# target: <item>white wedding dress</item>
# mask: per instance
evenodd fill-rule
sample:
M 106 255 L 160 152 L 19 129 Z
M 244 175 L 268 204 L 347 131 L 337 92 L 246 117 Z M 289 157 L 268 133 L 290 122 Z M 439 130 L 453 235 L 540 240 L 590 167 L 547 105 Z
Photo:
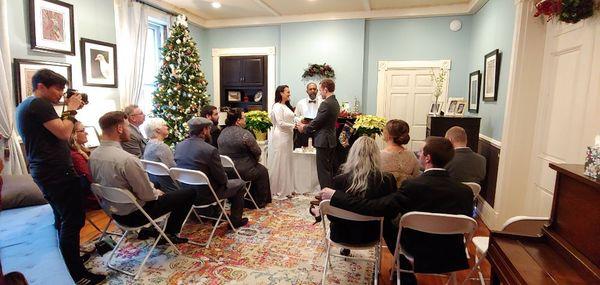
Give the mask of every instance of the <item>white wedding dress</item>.
M 270 115 L 273 125 L 268 141 L 268 157 L 267 162 L 271 187 L 271 192 L 279 195 L 283 197 L 291 195 L 294 190 L 294 185 L 292 165 L 293 140 L 294 118 L 294 112 L 285 105 L 280 103 L 275 103 L 273 107 Z

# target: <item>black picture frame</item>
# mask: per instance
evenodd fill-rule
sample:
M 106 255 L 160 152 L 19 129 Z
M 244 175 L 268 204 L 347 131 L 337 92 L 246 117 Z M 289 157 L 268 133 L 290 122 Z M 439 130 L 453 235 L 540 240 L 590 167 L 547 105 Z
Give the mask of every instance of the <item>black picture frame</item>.
M 24 100 L 24 99 L 32 94 L 31 78 L 36 71 L 45 68 L 52 70 L 66 77 L 69 82 L 70 87 L 72 83 L 72 69 L 71 64 L 57 62 L 22 59 L 14 59 L 13 65 L 15 93 L 15 100 L 16 106 Z
M 483 96 L 483 101 L 488 102 L 493 102 L 497 101 L 498 93 L 498 84 L 500 72 L 500 65 L 501 55 L 498 49 L 496 49 L 489 53 L 484 56 L 484 67 L 483 86 L 482 90 Z
M 57 0 L 29 0 L 29 17 L 30 45 L 32 50 L 47 52 L 58 53 L 70 55 L 75 55 L 74 15 L 73 5 Z M 55 9 L 44 9 L 43 6 L 52 7 Z M 62 9 L 66 13 L 60 13 Z
M 105 87 L 118 88 L 117 52 L 116 44 L 94 40 L 86 38 L 80 38 L 80 47 L 82 70 L 83 85 L 88 86 Z
M 479 69 L 475 71 L 470 73 L 469 78 L 469 90 L 468 111 L 472 113 L 478 113 L 479 107 L 479 103 L 481 92 L 481 73 Z

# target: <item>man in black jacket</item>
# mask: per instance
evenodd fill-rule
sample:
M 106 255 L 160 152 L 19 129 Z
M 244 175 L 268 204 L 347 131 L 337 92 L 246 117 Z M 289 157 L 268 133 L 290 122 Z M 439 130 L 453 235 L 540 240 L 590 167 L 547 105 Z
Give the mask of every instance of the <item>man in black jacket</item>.
M 331 199 L 331 205 L 365 215 L 386 217 L 384 232 L 384 237 L 390 251 L 394 251 L 398 230 L 398 225 L 391 222 L 397 215 L 415 211 L 439 213 L 470 215 L 473 207 L 473 194 L 469 187 L 450 177 L 446 170 L 442 168 L 454 155 L 453 147 L 448 139 L 437 137 L 428 137 L 419 158 L 426 171 L 420 176 L 403 182 L 399 191 L 375 200 L 367 200 L 327 188 L 321 191 L 322 199 Z M 431 273 L 441 273 L 469 268 L 466 256 L 463 235 L 434 235 L 408 229 L 402 231 L 402 246 L 408 253 L 414 257 L 414 272 Z

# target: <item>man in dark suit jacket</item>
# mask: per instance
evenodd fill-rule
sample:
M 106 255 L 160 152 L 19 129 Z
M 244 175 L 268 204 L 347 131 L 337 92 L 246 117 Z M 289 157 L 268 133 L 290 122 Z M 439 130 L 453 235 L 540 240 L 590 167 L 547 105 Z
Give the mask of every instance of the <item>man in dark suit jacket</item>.
M 480 184 L 486 176 L 486 157 L 472 151 L 467 145 L 467 136 L 465 131 L 462 127 L 454 126 L 446 132 L 445 136 L 452 144 L 455 150 L 455 156 L 445 167 L 451 177 L 463 182 L 474 182 Z
M 121 142 L 121 145 L 124 150 L 142 159 L 147 141 L 139 130 L 139 126 L 143 124 L 145 120 L 145 115 L 141 109 L 136 105 L 131 105 L 124 108 L 124 113 L 128 116 L 129 126 L 128 126 L 131 136 L 130 140 L 126 142 Z
M 210 126 L 213 124 L 209 119 L 196 117 L 191 119 L 187 122 L 189 127 L 189 137 L 176 145 L 174 156 L 177 167 L 182 168 L 202 171 L 209 179 L 211 185 L 219 198 L 227 198 L 231 204 L 231 213 L 230 218 L 234 227 L 238 228 L 247 224 L 248 218 L 242 218 L 244 202 L 243 197 L 245 193 L 244 182 L 240 179 L 228 179 L 226 172 L 222 165 L 218 151 L 219 150 L 205 141 L 210 138 Z M 182 189 L 196 189 L 198 192 L 196 204 L 207 204 L 214 201 L 214 197 L 206 186 L 180 184 Z
M 336 169 L 336 164 L 335 151 L 337 143 L 335 126 L 340 112 L 340 106 L 333 93 L 335 90 L 335 84 L 332 79 L 326 78 L 321 81 L 319 90 L 324 101 L 319 106 L 316 117 L 308 124 L 299 124 L 298 129 L 301 133 L 314 134 L 314 140 L 313 144 L 316 149 L 316 158 L 318 179 L 321 187 L 332 187 Z
M 373 216 L 385 216 L 384 238 L 390 251 L 394 251 L 398 230 L 398 225 L 391 222 L 397 215 L 413 211 L 418 211 L 438 213 L 470 215 L 473 207 L 473 194 L 469 187 L 448 176 L 447 171 L 441 167 L 451 160 L 454 152 L 452 145 L 447 139 L 438 137 L 428 137 L 419 158 L 426 171 L 421 176 L 406 180 L 402 184 L 400 190 L 384 197 L 373 200 L 368 200 L 330 189 L 321 190 L 322 199 L 330 199 L 333 206 L 345 209 L 361 214 Z M 414 268 L 415 272 L 432 273 L 441 273 L 464 269 L 468 268 L 468 261 L 465 254 L 465 247 L 462 235 L 434 235 L 407 229 L 402 232 L 402 245 L 405 250 L 414 257 Z M 403 276 L 402 279 L 417 279 Z

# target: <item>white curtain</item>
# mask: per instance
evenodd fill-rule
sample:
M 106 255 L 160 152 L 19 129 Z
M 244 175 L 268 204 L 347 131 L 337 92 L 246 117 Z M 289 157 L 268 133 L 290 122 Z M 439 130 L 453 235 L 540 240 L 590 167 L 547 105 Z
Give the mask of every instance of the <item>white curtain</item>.
M 140 100 L 143 84 L 144 60 L 146 45 L 146 38 L 148 25 L 147 21 L 148 7 L 140 3 L 130 0 L 114 0 L 117 38 L 119 74 L 119 87 L 121 108 L 133 104 L 138 104 Z
M 24 160 L 23 154 L 19 145 L 19 141 L 15 126 L 15 106 L 14 97 L 12 94 L 12 86 L 11 59 L 10 52 L 7 13 L 8 13 L 7 0 L 0 0 L 0 137 L 0 159 L 4 159 L 4 152 L 3 148 L 8 147 L 10 155 L 5 163 L 5 168 L 3 173 L 12 174 L 23 174 L 27 173 L 26 164 Z

